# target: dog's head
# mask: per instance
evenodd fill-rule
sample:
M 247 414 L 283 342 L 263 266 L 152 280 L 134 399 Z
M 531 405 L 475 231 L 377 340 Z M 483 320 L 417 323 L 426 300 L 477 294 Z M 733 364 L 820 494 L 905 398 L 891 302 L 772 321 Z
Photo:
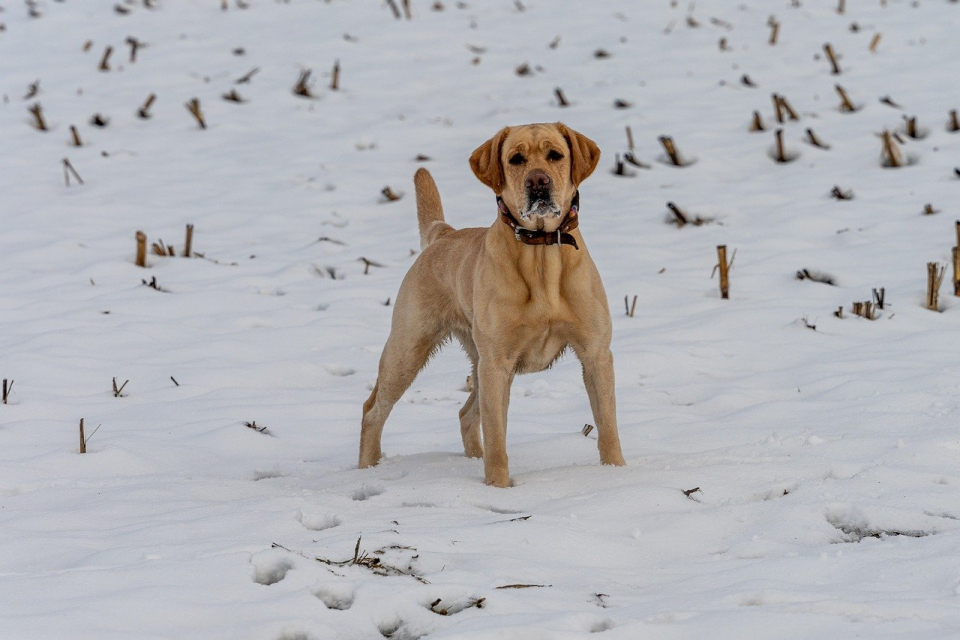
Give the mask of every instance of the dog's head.
M 570 208 L 572 199 L 579 186 L 594 170 L 599 160 L 600 152 L 596 144 L 590 139 L 560 123 L 552 124 L 535 124 L 504 128 L 474 151 L 470 158 L 470 165 L 478 179 L 499 194 L 524 228 L 554 232 Z

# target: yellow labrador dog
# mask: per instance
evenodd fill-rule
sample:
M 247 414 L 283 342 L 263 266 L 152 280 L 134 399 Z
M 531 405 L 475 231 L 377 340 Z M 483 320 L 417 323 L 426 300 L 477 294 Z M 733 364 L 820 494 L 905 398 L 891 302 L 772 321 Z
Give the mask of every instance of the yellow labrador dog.
M 598 431 L 599 458 L 603 464 L 624 465 L 615 413 L 614 368 L 610 346 L 612 330 L 606 295 L 598 272 L 578 231 L 579 185 L 595 170 L 601 153 L 593 141 L 561 123 L 506 127 L 474 151 L 469 160 L 475 176 L 497 194 L 498 218 L 490 227 L 455 230 L 444 221 L 440 196 L 431 174 L 422 168 L 414 175 L 422 251 L 404 279 L 396 299 L 391 331 L 380 360 L 377 383 L 363 407 L 359 467 L 375 466 L 381 457 L 381 433 L 389 413 L 433 353 L 451 336 L 458 339 L 472 362 L 473 389 L 460 412 L 462 440 L 467 457 L 483 457 L 486 483 L 498 487 L 510 486 L 506 445 L 506 425 L 511 384 L 516 373 L 540 372 L 551 366 L 569 346 L 582 362 L 584 382 Z

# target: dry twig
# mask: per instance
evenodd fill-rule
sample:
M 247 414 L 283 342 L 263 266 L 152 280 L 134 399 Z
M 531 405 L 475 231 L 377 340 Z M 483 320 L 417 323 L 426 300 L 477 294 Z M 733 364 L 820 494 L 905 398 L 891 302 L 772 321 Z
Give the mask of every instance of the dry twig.
M 901 109 L 902 107 L 892 99 L 889 95 L 885 95 L 878 100 L 882 103 L 897 109 Z
M 821 141 L 819 139 L 811 128 L 806 129 L 807 140 L 811 145 L 825 150 L 829 150 L 830 146 L 825 144 Z
M 163 257 L 171 257 L 176 255 L 173 246 L 165 244 L 162 239 L 158 239 L 158 241 L 151 244 L 151 247 L 154 254 Z
M 954 290 L 955 296 L 960 296 L 960 219 L 955 223 L 957 239 L 957 244 L 952 249 L 952 256 L 954 279 Z
M 429 608 L 431 611 L 439 615 L 446 616 L 474 607 L 479 608 L 483 608 L 486 599 L 482 597 L 480 598 L 472 598 L 463 606 L 457 606 L 456 608 L 448 607 L 437 608 L 443 599 L 439 598 L 432 602 Z
M 109 58 L 113 50 L 112 46 L 107 46 L 101 59 L 98 68 L 100 71 L 105 72 L 110 70 L 109 62 Z
M 844 191 L 836 184 L 831 191 L 831 196 L 836 199 L 843 201 L 848 200 L 852 200 L 854 196 L 852 190 L 848 190 Z
M 224 100 L 240 104 L 247 101 L 238 93 L 236 89 L 232 89 L 221 96 Z
M 399 567 L 388 564 L 366 552 L 361 552 L 360 547 L 361 538 L 357 539 L 352 559 L 340 561 L 335 561 L 318 556 L 313 556 L 312 559 L 325 565 L 342 567 L 349 566 L 355 566 L 367 569 L 376 575 L 383 576 L 406 576 L 411 577 L 423 584 L 430 584 L 410 564 L 406 567 Z M 392 545 L 374 551 L 372 555 L 381 555 L 388 550 L 398 549 L 416 551 L 413 547 Z M 286 547 L 273 543 L 273 548 L 279 548 L 289 551 Z M 419 556 L 414 555 L 411 561 Z
M 935 262 L 927 263 L 927 268 L 928 276 L 926 306 L 928 310 L 939 311 L 939 306 L 938 301 L 939 291 L 945 272 L 945 266 Z
M 786 163 L 795 158 L 788 155 L 785 149 L 783 139 L 783 130 L 778 128 L 775 132 L 775 161 L 779 163 Z
M 380 263 L 370 260 L 364 257 L 360 257 L 358 260 L 364 263 L 364 275 L 368 275 L 370 267 L 383 267 L 384 265 Z
M 542 584 L 526 584 L 518 583 L 516 584 L 509 584 L 495 587 L 495 589 L 515 589 L 538 588 L 545 588 L 552 587 L 552 585 Z
M 672 137 L 668 136 L 660 136 L 659 140 L 665 151 L 671 163 L 675 166 L 681 167 L 685 165 L 676 147 Z
M 872 289 L 873 302 L 877 309 L 883 310 L 885 306 L 885 288 L 882 287 L 878 289 L 876 288 Z
M 118 387 L 117 378 L 113 376 L 112 381 L 112 390 L 114 397 L 122 397 L 122 392 L 126 385 L 128 384 L 129 380 L 126 380 L 123 384 Z
M 255 75 L 260 71 L 259 67 L 254 67 L 246 74 L 235 81 L 235 84 L 242 84 L 249 83 L 254 75 Z
M 300 72 L 298 80 L 293 89 L 293 93 L 296 95 L 307 98 L 312 98 L 314 97 L 308 85 L 309 79 L 313 70 L 307 69 Z
M 63 158 L 62 162 L 64 169 L 64 175 L 66 186 L 69 187 L 70 185 L 70 175 L 73 175 L 74 177 L 81 186 L 85 183 L 67 158 Z
M 136 58 L 138 50 L 144 47 L 145 43 L 142 42 L 133 37 L 127 37 L 126 42 L 130 47 L 130 62 L 132 63 L 136 62 Z
M 23 100 L 27 100 L 31 99 L 36 96 L 39 92 L 39 87 L 40 81 L 39 79 L 34 82 L 29 84 L 27 93 L 24 95 Z
M 840 111 L 851 113 L 858 110 L 856 106 L 849 97 L 843 87 L 838 84 L 835 85 L 835 89 L 841 99 Z
M 904 160 L 903 155 L 894 139 L 893 135 L 889 131 L 885 130 L 881 133 L 882 143 L 882 162 L 883 166 L 891 168 L 898 168 L 904 165 Z
M 35 128 L 41 131 L 47 131 L 48 129 L 43 116 L 41 103 L 37 102 L 28 107 L 28 111 L 33 115 Z
M 207 128 L 200 106 L 200 102 L 198 98 L 193 98 L 184 104 L 187 109 L 194 117 L 197 121 L 200 129 L 205 129 Z
M 621 156 L 618 152 L 615 156 L 615 167 L 612 174 L 623 177 L 633 177 L 635 174 L 635 172 L 629 171 L 625 168 L 625 164 L 623 159 L 621 159 Z
M 905 124 L 905 132 L 907 136 L 913 139 L 920 139 L 924 137 L 923 131 L 918 126 L 916 116 L 904 116 Z
M 728 299 L 729 295 L 729 271 L 732 267 L 736 253 L 736 249 L 727 263 L 726 254 L 726 245 L 717 245 L 718 263 L 714 270 L 719 269 L 720 275 L 720 289 L 722 299 Z
M 140 267 L 146 267 L 146 249 L 147 237 L 145 233 L 141 231 L 137 231 L 135 235 L 136 241 L 136 265 Z
M 140 280 L 142 285 L 160 292 L 167 292 L 167 290 L 163 289 L 158 283 L 154 275 L 149 282 L 145 279 Z
M 147 98 L 144 103 L 137 112 L 139 117 L 142 119 L 148 119 L 152 116 L 150 115 L 149 110 L 156 98 L 155 94 L 151 93 Z
M 839 75 L 841 72 L 837 58 L 831 44 L 828 43 L 823 46 L 823 48 L 830 62 L 831 66 L 831 73 L 834 75 Z
M 796 279 L 801 280 L 808 280 L 833 286 L 836 284 L 835 279 L 828 274 L 817 271 L 804 268 L 796 272 Z
M 774 94 L 776 102 L 779 103 L 779 107 L 786 113 L 790 120 L 797 121 L 800 119 L 798 114 L 783 95 L 778 94 Z
M 672 202 L 668 202 L 666 205 L 667 207 L 673 214 L 675 218 L 678 228 L 680 228 L 687 224 L 689 221 L 686 215 L 676 204 Z

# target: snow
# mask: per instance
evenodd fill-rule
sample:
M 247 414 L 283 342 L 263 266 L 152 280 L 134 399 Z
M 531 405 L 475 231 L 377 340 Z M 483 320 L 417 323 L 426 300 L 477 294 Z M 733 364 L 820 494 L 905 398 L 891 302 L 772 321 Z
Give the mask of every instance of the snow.
M 512 638 L 641 637 L 954 637 L 960 633 L 960 341 L 949 269 L 937 313 L 924 308 L 927 262 L 949 262 L 955 239 L 960 135 L 945 130 L 947 111 L 960 107 L 958 4 L 937 0 L 850 3 L 840 16 L 834 2 L 613 2 L 444 2 L 443 12 L 414 0 L 412 20 L 395 20 L 387 3 L 248 0 L 249 9 L 192 0 L 118 4 L 116 0 L 39 0 L 35 19 L 23 3 L 0 1 L 1 94 L 0 377 L 15 380 L 10 402 L 0 410 L 0 637 Z M 492 224 L 494 197 L 468 171 L 468 153 L 505 124 L 561 120 L 597 141 L 605 156 L 582 190 L 581 229 L 605 282 L 613 313 L 619 423 L 627 468 L 600 467 L 578 364 L 570 357 L 548 372 L 516 379 L 509 425 L 512 489 L 485 487 L 480 462 L 463 458 L 456 412 L 465 399 L 466 359 L 449 347 L 422 373 L 386 424 L 382 465 L 356 470 L 360 409 L 374 381 L 396 291 L 418 245 L 411 176 L 426 165 L 438 181 L 448 220 L 457 227 Z M 900 169 L 881 168 L 879 131 L 903 129 L 902 115 L 916 115 L 928 136 L 903 145 L 914 164 Z M 195 224 L 196 260 L 148 255 L 149 269 L 134 266 L 135 230 L 181 249 L 187 223 Z M 794 163 L 773 163 L 773 92 L 785 95 L 802 119 L 782 125 Z M 611 175 L 629 124 L 646 169 L 628 178 Z M 736 250 L 729 300 L 722 300 L 712 273 L 718 243 Z M 888 303 L 874 321 L 853 317 L 850 306 L 883 286 Z M 662 163 L 659 135 L 671 135 L 691 165 L 679 169 Z M 681 228 L 668 223 L 667 201 L 715 223 Z M 298 74 L 309 67 L 315 100 L 292 95 Z M 39 99 L 51 131 L 38 133 L 26 108 Z M 198 97 L 209 128 L 201 131 L 182 103 Z M 836 287 L 794 278 L 800 268 L 832 275 Z M 828 41 L 840 55 L 841 75 L 833 76 L 821 48 Z M 65 186 L 60 161 L 66 156 L 85 182 Z M 863 109 L 840 113 L 837 82 Z M 808 126 L 832 149 L 817 149 L 801 141 Z M 80 417 L 92 435 L 85 455 L 78 454 Z M 135 113 L 151 91 L 158 96 L 147 121 Z M 748 132 L 752 111 L 760 110 L 768 131 Z M 341 62 L 340 91 L 327 87 L 335 59 Z M 148 43 L 130 64 L 126 37 Z M 96 70 L 105 46 L 114 46 L 108 73 Z M 770 15 L 781 23 L 778 44 L 768 45 Z M 219 98 L 233 87 L 249 102 L 234 105 Z M 833 185 L 854 191 L 853 201 L 831 199 Z M 636 314 L 628 318 L 619 300 L 637 295 Z M 379 192 L 387 184 L 404 198 L 385 204 Z M 69 125 L 76 125 L 86 146 L 70 147 Z M 572 106 L 556 106 L 555 87 L 562 87 Z M 87 123 L 95 112 L 110 120 L 102 130 Z M 250 83 L 233 83 L 256 66 Z M 39 95 L 22 99 L 39 78 Z

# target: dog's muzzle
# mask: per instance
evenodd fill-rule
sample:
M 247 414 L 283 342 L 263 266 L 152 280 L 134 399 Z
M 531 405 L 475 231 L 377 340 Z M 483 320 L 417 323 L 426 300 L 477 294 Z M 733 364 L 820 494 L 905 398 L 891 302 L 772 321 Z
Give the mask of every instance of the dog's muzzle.
M 559 217 L 561 211 L 560 207 L 552 198 L 549 194 L 528 194 L 528 202 L 526 210 L 520 214 L 523 219 L 528 220 L 534 217 L 544 218 Z
M 526 207 L 521 213 L 522 219 L 528 220 L 534 217 L 545 218 L 560 216 L 560 206 L 554 200 L 551 193 L 552 180 L 544 171 L 533 171 L 524 180 L 527 203 Z

